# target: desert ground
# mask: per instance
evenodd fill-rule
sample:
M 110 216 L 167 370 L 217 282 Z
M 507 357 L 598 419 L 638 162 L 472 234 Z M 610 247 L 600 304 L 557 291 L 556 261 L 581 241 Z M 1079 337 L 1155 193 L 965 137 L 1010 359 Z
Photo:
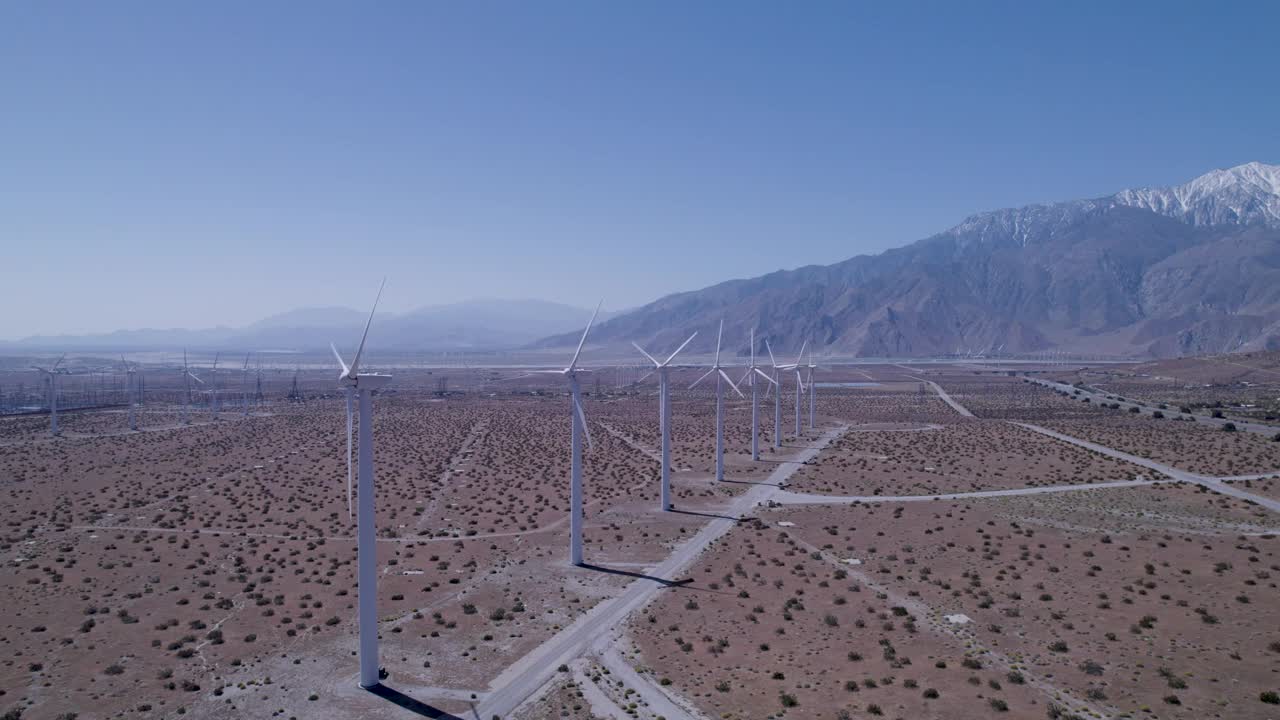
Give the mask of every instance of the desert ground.
M 181 374 L 153 366 L 134 432 L 118 399 L 60 414 L 62 435 L 50 437 L 48 415 L 29 410 L 0 417 L 4 593 L 0 710 L 22 718 L 296 717 L 651 718 L 1280 717 L 1280 621 L 1274 601 L 1280 515 L 1265 504 L 1280 499 L 1280 445 L 1261 435 L 1101 407 L 1028 381 L 1048 369 L 885 362 L 820 368 L 813 429 L 805 407 L 797 436 L 794 375 L 782 374 L 780 447 L 775 448 L 774 391 L 759 381 L 760 461 L 751 460 L 751 387 L 726 391 L 726 483 L 714 481 L 714 386 L 688 387 L 702 372 L 693 366 L 672 371 L 674 513 L 658 511 L 658 406 L 655 383 L 635 367 L 602 369 L 583 387 L 592 446 L 584 455 L 586 568 L 567 563 L 570 404 L 562 380 L 521 367 L 390 367 L 395 381 L 375 398 L 378 607 L 384 685 L 376 694 L 356 686 L 356 524 L 348 513 L 344 404 L 328 370 L 273 371 L 261 398 L 227 382 L 218 396 L 198 390 L 184 424 Z M 29 386 L 33 378 L 16 368 L 0 387 Z M 296 374 L 305 402 L 288 399 Z

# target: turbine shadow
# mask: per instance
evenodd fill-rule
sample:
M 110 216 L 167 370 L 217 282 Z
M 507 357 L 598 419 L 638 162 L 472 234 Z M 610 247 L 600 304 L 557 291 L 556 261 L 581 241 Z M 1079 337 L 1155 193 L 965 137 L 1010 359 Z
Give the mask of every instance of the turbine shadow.
M 625 576 L 653 581 L 668 587 L 680 587 L 692 582 L 692 578 L 688 578 L 674 581 L 642 573 L 595 565 L 587 563 L 580 566 L 585 569 L 592 570 L 598 572 Z
M 736 480 L 726 479 L 721 482 L 740 484 L 763 485 L 778 487 L 782 487 L 783 486 L 776 483 L 772 483 L 760 481 Z
M 462 720 L 464 719 L 434 707 L 408 696 L 386 685 L 380 683 L 366 690 L 404 709 L 426 718 L 446 720 Z
M 670 512 L 687 515 L 705 517 L 715 519 L 724 519 L 739 522 L 750 518 L 741 518 L 711 513 L 686 510 L 681 510 L 672 508 Z

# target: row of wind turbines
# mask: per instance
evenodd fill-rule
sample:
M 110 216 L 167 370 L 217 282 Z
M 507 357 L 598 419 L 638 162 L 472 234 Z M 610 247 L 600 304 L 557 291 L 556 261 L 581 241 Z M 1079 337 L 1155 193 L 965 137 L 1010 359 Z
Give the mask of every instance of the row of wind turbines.
M 374 478 L 374 445 L 372 411 L 374 393 L 389 384 L 392 375 L 360 372 L 360 364 L 374 315 L 386 282 L 380 286 L 354 356 L 349 366 L 332 342 L 331 348 L 341 370 L 337 380 L 346 393 L 347 485 L 348 513 L 352 513 L 352 447 L 353 415 L 359 414 L 358 458 L 356 463 L 358 498 L 356 510 L 357 531 L 359 670 L 359 686 L 370 690 L 380 684 L 376 598 L 377 578 Z M 719 361 L 724 321 L 720 322 L 713 364 L 689 389 L 714 375 L 716 383 L 716 480 L 724 480 L 724 384 L 745 398 L 738 386 L 749 379 L 752 396 L 752 458 L 759 460 L 758 377 L 768 382 L 765 398 L 775 386 L 774 447 L 781 448 L 781 372 L 794 371 L 796 382 L 796 436 L 801 434 L 801 404 L 806 380 L 801 371 L 808 370 L 809 408 L 809 429 L 814 427 L 816 396 L 812 352 L 808 365 L 801 364 L 807 343 L 803 345 L 795 363 L 778 364 L 766 340 L 773 372 L 771 376 L 756 364 L 754 330 L 751 334 L 751 359 L 742 378 L 735 384 Z M 568 365 L 562 369 L 536 371 L 563 376 L 567 384 L 571 401 L 570 538 L 570 563 L 583 566 L 583 443 L 593 446 L 583 405 L 579 374 L 590 371 L 577 366 L 582 351 L 601 306 L 597 306 L 583 333 Z M 662 362 L 638 345 L 632 343 L 653 365 L 659 381 L 659 419 L 661 439 L 660 511 L 672 511 L 670 472 L 671 436 L 670 370 L 674 359 L 696 337 L 696 331 Z

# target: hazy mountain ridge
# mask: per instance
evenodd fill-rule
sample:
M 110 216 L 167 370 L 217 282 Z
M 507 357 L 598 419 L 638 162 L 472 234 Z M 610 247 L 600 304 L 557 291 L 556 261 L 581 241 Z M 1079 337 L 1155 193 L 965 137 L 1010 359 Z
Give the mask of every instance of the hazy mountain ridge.
M 957 353 L 1018 353 L 1052 349 L 1123 356 L 1168 355 L 1266 348 L 1280 343 L 1280 166 L 1251 163 L 1226 170 L 1217 170 L 1178 186 L 1127 190 L 1105 197 L 982 212 L 935 236 L 874 256 L 859 256 L 828 266 L 809 266 L 668 296 L 603 324 L 593 335 L 595 343 L 617 344 L 634 339 L 661 349 L 700 329 L 695 352 L 713 347 L 715 326 L 723 316 L 727 349 L 744 354 L 749 330 L 792 353 L 807 339 L 823 351 L 864 356 L 918 356 Z M 572 334 L 547 339 L 542 345 L 567 344 Z
M 401 351 L 442 351 L 489 350 L 519 347 L 554 332 L 563 332 L 586 323 L 592 310 L 541 300 L 502 300 L 480 299 L 444 305 L 428 306 L 400 314 L 379 312 L 375 321 L 379 348 Z M 0 349 L 116 350 L 169 349 L 180 347 L 196 349 L 285 350 L 326 350 L 330 341 L 342 346 L 357 340 L 368 317 L 367 311 L 343 307 L 320 307 L 297 309 L 273 315 L 240 328 L 223 327 L 204 329 L 139 329 L 87 335 L 35 336 L 12 342 L 0 342 Z

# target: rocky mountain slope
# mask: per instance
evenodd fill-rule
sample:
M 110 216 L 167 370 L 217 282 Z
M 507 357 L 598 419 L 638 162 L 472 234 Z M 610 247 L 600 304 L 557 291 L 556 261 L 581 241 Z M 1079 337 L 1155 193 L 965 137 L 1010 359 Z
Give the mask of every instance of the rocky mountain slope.
M 593 334 L 593 343 L 620 345 L 634 339 L 659 348 L 675 344 L 692 330 L 702 330 L 694 348 L 706 351 L 714 342 L 713 328 L 723 316 L 727 348 L 745 354 L 749 329 L 755 328 L 757 338 L 770 338 L 775 350 L 798 348 L 806 338 L 822 352 L 878 357 L 946 355 L 956 353 L 1016 354 L 1055 349 L 1083 355 L 1167 356 L 1280 347 L 1280 166 L 1253 163 L 1210 173 L 1175 187 L 1128 190 L 1106 197 L 984 212 L 934 236 L 875 256 L 859 256 L 833 265 L 803 267 L 668 296 L 604 323 Z M 546 339 L 542 345 L 567 344 L 570 334 Z

